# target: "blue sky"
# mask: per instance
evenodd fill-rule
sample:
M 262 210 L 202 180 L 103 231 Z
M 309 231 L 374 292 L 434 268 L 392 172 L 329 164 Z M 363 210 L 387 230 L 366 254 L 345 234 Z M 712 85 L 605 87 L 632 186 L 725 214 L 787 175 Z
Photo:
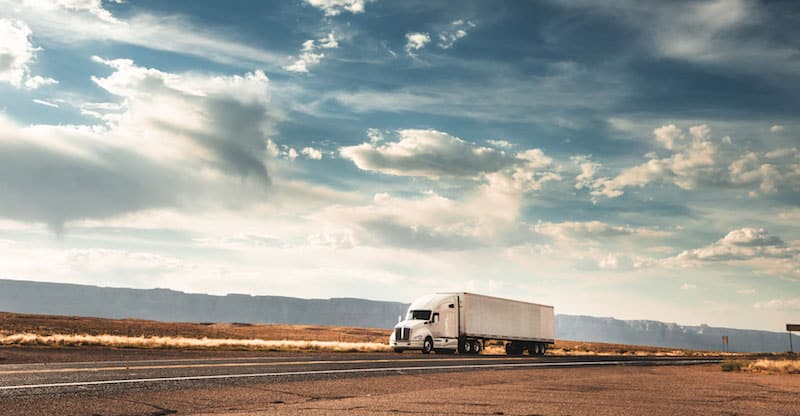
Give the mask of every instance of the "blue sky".
M 800 105 L 800 9 L 792 2 L 725 0 L 652 4 L 622 0 L 599 3 L 575 0 L 517 2 L 320 0 L 278 2 L 184 2 L 76 0 L 0 2 L 0 277 L 144 288 L 163 287 L 193 292 L 270 294 L 307 297 L 348 296 L 405 301 L 436 290 L 465 290 L 555 304 L 557 312 L 777 330 L 800 314 L 800 145 L 797 109 Z

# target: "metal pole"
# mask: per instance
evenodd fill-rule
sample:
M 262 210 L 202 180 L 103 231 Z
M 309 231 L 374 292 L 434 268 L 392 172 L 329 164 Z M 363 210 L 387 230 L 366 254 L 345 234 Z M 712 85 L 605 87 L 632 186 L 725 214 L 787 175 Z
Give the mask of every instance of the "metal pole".
M 789 333 L 790 348 L 790 352 L 793 353 L 792 337 L 792 331 L 788 331 Z

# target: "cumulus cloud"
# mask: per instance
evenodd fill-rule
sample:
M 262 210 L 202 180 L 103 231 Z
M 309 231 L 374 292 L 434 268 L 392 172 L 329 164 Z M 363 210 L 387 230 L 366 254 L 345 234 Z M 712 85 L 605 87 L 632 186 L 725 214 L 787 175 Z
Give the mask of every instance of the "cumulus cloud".
M 239 76 L 216 76 L 168 73 L 156 69 L 140 67 L 129 60 L 106 60 L 95 58 L 112 69 L 110 76 L 92 78 L 97 85 L 119 99 L 120 107 L 96 108 L 100 116 L 109 112 L 115 114 L 101 124 L 88 126 L 50 125 L 22 126 L 0 117 L 0 188 L 4 189 L 0 206 L 0 216 L 26 221 L 46 223 L 59 231 L 65 222 L 85 218 L 104 218 L 145 209 L 191 205 L 193 209 L 218 200 L 233 201 L 238 189 L 254 198 L 263 197 L 271 182 L 266 165 L 266 140 L 279 116 L 269 105 L 268 78 L 259 71 Z
M 791 193 L 800 191 L 800 151 L 795 148 L 782 148 L 766 152 L 748 152 L 730 163 L 728 167 L 730 184 L 737 187 L 751 187 L 756 186 L 763 193 L 770 194 L 782 191 Z
M 442 178 L 483 179 L 488 186 L 506 192 L 517 193 L 541 189 L 544 183 L 562 179 L 553 166 L 553 160 L 538 149 L 528 149 L 515 154 L 491 147 L 481 146 L 443 132 L 435 130 L 406 129 L 397 131 L 398 141 L 371 141 L 358 145 L 339 148 L 339 152 L 343 158 L 352 160 L 360 169 L 398 176 L 414 176 L 437 180 Z
M 429 33 L 415 32 L 405 34 L 406 40 L 405 51 L 411 56 L 416 56 L 415 52 L 425 47 L 431 40 Z
M 308 4 L 323 11 L 326 16 L 336 16 L 345 11 L 355 14 L 362 13 L 365 11 L 365 4 L 372 0 L 305 0 Z
M 29 27 L 24 22 L 13 19 L 0 19 L 0 81 L 9 83 L 18 88 L 35 89 L 45 85 L 51 85 L 59 82 L 53 79 L 31 74 L 31 65 L 35 60 L 36 54 L 40 49 L 33 46 L 30 40 L 32 33 Z
M 456 20 L 451 23 L 448 28 L 439 33 L 438 38 L 438 45 L 440 48 L 447 49 L 451 48 L 457 41 L 467 36 L 467 30 L 475 27 L 477 25 L 471 21 Z
M 599 178 L 594 181 L 592 194 L 596 196 L 617 197 L 623 194 L 625 188 L 634 187 L 642 187 L 650 183 L 661 182 L 671 183 L 683 189 L 694 189 L 700 181 L 719 176 L 719 169 L 716 165 L 718 150 L 717 145 L 710 140 L 710 130 L 707 125 L 699 125 L 690 127 L 688 136 L 680 129 L 671 124 L 654 130 L 655 140 L 666 149 L 674 151 L 670 157 L 658 158 L 654 153 L 646 163 L 624 170 L 614 178 Z
M 592 161 L 589 156 L 581 155 L 571 157 L 571 160 L 580 168 L 580 174 L 576 176 L 575 189 L 590 189 L 594 182 L 594 177 L 602 166 L 598 163 Z
M 780 133 L 784 131 L 785 129 L 783 125 L 774 125 L 769 128 L 770 132 L 775 133 Z
M 311 39 L 304 42 L 299 56 L 290 64 L 284 67 L 287 71 L 305 73 L 309 71 L 309 67 L 318 65 L 326 55 L 320 50 L 327 49 L 337 49 L 339 45 L 334 32 L 330 32 L 326 37 L 316 40 Z
M 684 262 L 699 261 L 703 262 L 738 261 L 769 258 L 780 259 L 790 259 L 798 257 L 800 251 L 798 247 L 789 245 L 777 236 L 771 236 L 764 228 L 741 228 L 730 232 L 724 237 L 711 245 L 696 249 L 683 251 L 673 259 L 678 262 Z
M 306 147 L 301 150 L 302 154 L 313 160 L 321 160 L 322 158 L 322 153 L 320 150 L 310 147 Z

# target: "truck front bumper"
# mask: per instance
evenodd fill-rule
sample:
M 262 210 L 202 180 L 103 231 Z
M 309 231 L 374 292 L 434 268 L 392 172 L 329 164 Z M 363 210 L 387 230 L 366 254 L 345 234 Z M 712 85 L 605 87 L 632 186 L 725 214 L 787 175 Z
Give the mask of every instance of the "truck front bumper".
M 390 340 L 390 345 L 392 348 L 413 349 L 419 349 L 421 350 L 423 346 L 424 340 L 402 340 L 398 341 L 394 340 Z

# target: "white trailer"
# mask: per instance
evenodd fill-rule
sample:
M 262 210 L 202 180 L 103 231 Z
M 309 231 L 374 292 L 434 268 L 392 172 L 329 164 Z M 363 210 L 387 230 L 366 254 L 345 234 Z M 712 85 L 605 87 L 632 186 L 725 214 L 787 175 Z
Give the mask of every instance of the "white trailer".
M 406 350 L 420 350 L 424 353 L 435 351 L 441 353 L 451 353 L 456 352 L 473 354 L 481 351 L 488 340 L 505 341 L 505 352 L 510 355 L 520 355 L 526 351 L 531 355 L 539 355 L 544 354 L 548 346 L 554 344 L 554 308 L 550 306 L 462 292 L 455 293 L 439 293 L 421 297 L 412 303 L 405 318 L 395 326 L 390 338 L 390 344 L 397 353 Z

